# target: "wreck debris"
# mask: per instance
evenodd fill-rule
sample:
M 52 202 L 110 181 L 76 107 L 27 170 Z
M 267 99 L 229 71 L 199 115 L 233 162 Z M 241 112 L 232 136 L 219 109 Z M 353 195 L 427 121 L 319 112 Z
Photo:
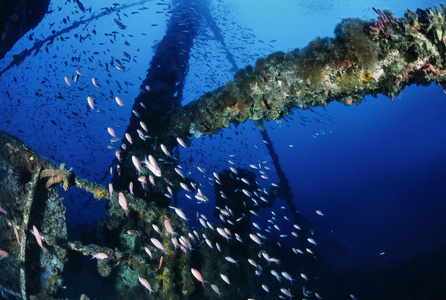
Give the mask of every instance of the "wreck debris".
M 0 225 L 0 230 L 3 250 L 9 253 L 9 257 L 3 261 L 0 267 L 0 271 L 3 275 L 0 279 L 0 286 L 9 288 L 8 294 L 12 295 L 19 294 L 24 300 L 32 296 L 51 297 L 57 293 L 61 286 L 61 275 L 64 267 L 66 256 L 66 250 L 58 244 L 58 240 L 66 239 L 67 235 L 65 219 L 65 208 L 62 203 L 62 199 L 55 188 L 47 190 L 39 177 L 41 169 L 55 168 L 56 165 L 41 157 L 16 138 L 0 131 L 0 201 L 7 214 L 3 216 Z M 32 225 L 36 225 L 41 231 L 46 247 L 50 251 L 41 251 L 32 235 Z M 17 229 L 20 245 L 13 230 Z
M 365 21 L 358 19 L 345 19 L 336 26 L 334 38 L 318 38 L 310 42 L 306 48 L 294 50 L 290 52 L 276 52 L 265 58 L 258 59 L 254 67 L 248 66 L 238 71 L 233 80 L 183 107 L 177 108 L 173 110 L 167 123 L 163 126 L 164 134 L 183 137 L 193 135 L 197 138 L 203 135 L 215 134 L 232 123 L 236 124 L 252 120 L 281 120 L 283 116 L 291 113 L 293 108 L 307 109 L 316 106 L 324 106 L 333 101 L 343 102 L 345 105 L 360 104 L 364 96 L 383 94 L 392 99 L 400 94 L 404 87 L 413 84 L 427 84 L 434 82 L 446 88 L 445 77 L 446 22 L 446 6 L 442 4 L 434 9 L 419 9 L 415 12 L 407 9 L 403 18 L 396 19 L 390 11 L 375 9 L 378 15 L 378 21 Z
M 434 11 L 430 10 L 414 13 L 408 11 L 405 18 L 401 20 L 394 18 L 390 13 L 378 11 L 379 21 L 372 24 L 354 19 L 346 19 L 337 27 L 335 39 L 321 39 L 314 41 L 307 49 L 286 53 L 277 53 L 257 62 L 256 68 L 247 67 L 236 75 L 235 81 L 218 90 L 215 97 L 207 94 L 189 107 L 196 108 L 203 104 L 208 108 L 190 112 L 193 119 L 188 118 L 188 107 L 175 110 L 169 122 L 177 120 L 179 110 L 184 112 L 179 123 L 187 126 L 164 126 L 163 130 L 177 133 L 170 136 L 211 134 L 230 124 L 249 120 L 279 120 L 294 107 L 307 108 L 318 105 L 325 105 L 331 101 L 343 101 L 346 105 L 359 104 L 364 95 L 382 93 L 392 97 L 399 94 L 404 86 L 414 83 L 426 83 L 434 81 L 444 85 L 444 49 L 446 41 L 443 37 L 443 22 L 435 22 L 435 18 L 443 18 L 445 10 L 443 6 Z M 108 197 L 105 188 L 78 178 L 62 164 L 60 168 L 35 154 L 13 138 L 6 137 L 0 155 L 7 163 L 1 165 L 1 171 L 9 174 L 8 163 L 15 168 L 16 175 L 7 178 L 0 186 L 8 195 L 8 201 L 2 203 L 8 218 L 19 219 L 18 228 L 22 247 L 16 240 L 9 238 L 6 251 L 20 257 L 20 292 L 25 299 L 30 285 L 40 296 L 55 294 L 61 281 L 61 273 L 65 260 L 66 250 L 57 239 L 66 238 L 65 211 L 56 188 L 42 194 L 34 193 L 44 191 L 38 177 L 49 177 L 46 188 L 60 181 L 66 191 L 73 177 L 75 186 L 87 188 L 94 193 L 96 198 Z M 109 276 L 112 270 L 109 257 L 113 251 L 119 265 L 124 259 L 117 254 L 127 253 L 126 263 L 119 275 L 120 284 L 127 279 L 125 274 L 158 280 L 152 290 L 166 298 L 173 292 L 171 283 L 180 281 L 184 284 L 176 290 L 186 296 L 193 290 L 187 270 L 190 264 L 190 256 L 175 250 L 167 238 L 166 229 L 161 234 L 163 253 L 158 253 L 160 263 L 154 262 L 161 274 L 157 274 L 147 266 L 147 260 L 143 254 L 138 235 L 125 234 L 124 227 L 138 228 L 146 233 L 146 240 L 154 233 L 151 226 L 155 223 L 161 226 L 169 220 L 169 232 L 175 232 L 172 228 L 180 228 L 185 237 L 189 232 L 183 221 L 162 209 L 130 195 L 129 214 L 124 216 L 117 203 L 117 198 L 110 195 L 112 206 L 102 224 L 104 231 L 121 230 L 120 239 L 122 251 L 108 250 L 106 259 L 97 262 L 101 276 Z M 37 246 L 26 237 L 31 225 L 39 223 L 47 246 L 57 250 L 44 252 L 37 256 L 26 249 Z M 1 267 L 12 274 L 9 278 L 16 279 L 18 266 L 8 263 Z M 42 287 L 32 280 L 26 281 L 29 273 L 48 282 L 48 286 Z M 92 252 L 96 245 L 83 246 L 82 254 Z M 36 205 L 46 207 L 42 215 L 34 214 Z M 11 230 L 15 224 L 5 222 L 3 230 Z M 401 45 L 401 39 L 411 37 L 409 44 Z M 329 49 L 333 51 L 327 59 L 321 56 Z M 17 294 L 17 287 L 5 282 L 12 287 L 10 294 Z M 52 272 L 41 274 L 42 267 Z M 22 188 L 11 192 L 9 186 Z M 218 287 L 212 289 L 219 293 Z M 286 296 L 289 290 L 283 290 Z
M 138 113 L 140 118 L 133 116 L 127 129 L 127 134 L 136 134 L 141 122 L 148 126 L 152 139 L 134 139 L 132 144 L 123 139 L 126 149 L 120 152 L 119 172 L 114 174 L 113 185 L 118 190 L 126 189 L 130 182 L 138 182 L 138 174 L 134 172 L 131 157 L 136 156 L 142 161 L 145 154 L 149 153 L 155 157 L 164 157 L 161 145 L 172 151 L 177 145 L 176 138 L 180 138 L 189 144 L 188 136 L 197 138 L 217 133 L 224 128 L 251 120 L 256 122 L 273 120 L 281 121 L 284 116 L 292 113 L 293 109 L 309 109 L 315 106 L 325 106 L 334 101 L 342 102 L 345 106 L 359 105 L 366 95 L 375 96 L 382 93 L 392 99 L 400 94 L 405 87 L 414 84 L 428 84 L 434 82 L 446 88 L 445 79 L 446 31 L 446 5 L 441 5 L 433 9 L 419 9 L 415 12 L 407 10 L 403 18 L 396 18 L 390 11 L 375 9 L 378 21 L 367 21 L 354 18 L 344 19 L 335 27 L 335 38 L 317 38 L 309 43 L 307 47 L 287 52 L 276 52 L 265 58 L 258 59 L 255 66 L 247 66 L 236 73 L 233 80 L 184 106 L 178 106 L 177 102 L 167 105 L 168 100 L 159 97 L 159 92 L 155 93 L 156 85 L 146 80 L 143 84 L 150 83 L 152 88 L 150 93 L 143 89 L 135 101 L 133 109 L 140 110 L 141 105 L 157 108 Z M 153 188 L 148 189 L 141 185 L 133 185 L 134 194 L 141 198 L 150 199 L 162 206 L 168 206 L 170 199 L 163 197 L 168 186 L 162 181 L 157 181 Z M 161 168 L 164 176 L 172 180 L 177 178 L 169 156 Z M 147 179 L 152 174 L 143 170 L 143 174 Z M 179 179 L 171 184 L 178 188 Z

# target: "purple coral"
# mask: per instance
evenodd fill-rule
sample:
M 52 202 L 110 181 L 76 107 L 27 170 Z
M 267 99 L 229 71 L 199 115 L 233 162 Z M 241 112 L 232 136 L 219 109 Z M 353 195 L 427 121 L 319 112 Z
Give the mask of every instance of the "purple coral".
M 378 14 L 378 20 L 373 22 L 369 25 L 369 31 L 372 36 L 373 36 L 372 40 L 378 40 L 380 35 L 384 36 L 385 38 L 389 38 L 391 37 L 391 33 L 392 32 L 388 31 L 388 26 L 391 24 L 390 20 L 396 20 L 393 13 L 392 13 L 388 16 L 385 14 L 379 9 L 377 9 L 373 7 L 372 9 Z

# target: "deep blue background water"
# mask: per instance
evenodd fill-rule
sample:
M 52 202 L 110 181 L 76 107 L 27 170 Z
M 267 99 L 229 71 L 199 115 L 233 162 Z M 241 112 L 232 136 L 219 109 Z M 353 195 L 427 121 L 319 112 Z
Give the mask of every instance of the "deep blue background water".
M 361 105 L 349 107 L 336 103 L 309 111 L 299 111 L 280 123 L 268 122 L 267 128 L 295 196 L 294 201 L 301 215 L 311 223 L 321 253 L 336 270 L 349 270 L 369 266 L 389 266 L 421 257 L 446 245 L 444 212 L 446 207 L 446 123 L 444 104 L 446 97 L 441 87 L 432 86 L 407 88 L 393 102 L 384 97 L 366 97 Z M 110 181 L 109 168 L 114 158 L 114 151 L 107 148 L 109 136 L 105 128 L 113 126 L 118 136 L 123 135 L 131 113 L 131 106 L 153 54 L 153 46 L 162 39 L 169 14 L 162 10 L 165 6 L 149 2 L 143 5 L 135 5 L 118 13 L 128 29 L 120 30 L 113 21 L 117 14 L 101 17 L 71 31 L 49 45 L 0 77 L 0 100 L 2 104 L 0 128 L 16 135 L 39 153 L 75 169 L 76 175 L 107 185 Z M 404 8 L 428 7 L 440 3 L 435 1 L 375 2 L 333 2 L 313 1 L 305 2 L 285 1 L 279 4 L 269 1 L 209 1 L 213 16 L 224 35 L 225 42 L 240 68 L 274 51 L 302 47 L 317 36 L 331 36 L 336 23 L 346 17 L 376 18 L 371 6 L 392 9 L 397 17 L 402 16 Z M 229 158 L 242 166 L 271 160 L 259 132 L 251 122 L 223 130 L 221 135 L 193 140 L 190 149 L 180 149 L 181 164 L 196 180 L 207 181 L 195 166 L 206 168 L 208 176 L 229 166 Z M 204 24 L 192 50 L 184 97 L 186 103 L 230 80 L 234 75 L 222 49 L 222 45 Z M 105 213 L 106 201 L 98 201 L 81 191 L 71 190 L 65 196 L 70 237 L 77 238 Z M 43 38 L 66 27 L 62 20 L 70 15 L 70 21 L 81 20 L 82 15 L 73 3 L 52 3 L 52 11 L 33 32 L 33 39 L 23 38 L 0 63 L 0 70 L 10 62 L 13 55 L 32 45 L 35 39 Z M 272 210 L 278 214 L 279 225 L 287 235 L 293 226 L 281 217 L 287 214 L 284 201 L 276 200 L 274 207 L 261 212 L 255 221 L 266 226 Z M 179 203 L 191 220 L 191 226 L 199 226 L 194 217 L 198 210 L 212 219 L 213 203 L 198 205 L 182 196 Z M 121 72 L 111 67 L 108 73 L 103 65 L 113 58 L 124 59 L 123 51 L 128 52 L 133 59 L 125 64 L 126 72 Z M 72 76 L 78 67 L 86 75 L 75 85 L 67 87 L 63 79 L 65 75 Z M 90 4 L 93 14 L 112 4 L 104 1 Z M 280 238 L 274 230 L 269 237 L 293 246 L 292 238 Z M 97 110 L 88 109 L 86 98 L 89 94 L 95 99 Z M 124 99 L 124 107 L 117 106 L 109 90 Z M 95 90 L 90 81 L 91 76 L 98 78 L 102 86 Z M 272 183 L 278 180 L 273 168 L 269 173 Z M 81 43 L 75 34 L 89 37 Z M 208 195 L 214 194 L 209 185 L 204 188 Z M 315 214 L 318 209 L 324 212 L 325 218 Z M 72 61 L 71 57 L 80 57 L 79 61 Z

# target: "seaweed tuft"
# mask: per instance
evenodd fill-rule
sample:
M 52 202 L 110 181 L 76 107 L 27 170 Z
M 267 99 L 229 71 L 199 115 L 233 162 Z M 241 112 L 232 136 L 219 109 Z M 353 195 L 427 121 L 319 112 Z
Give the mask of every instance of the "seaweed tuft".
M 378 62 L 381 51 L 377 43 L 371 40 L 369 35 L 366 32 L 369 23 L 363 20 L 356 18 L 348 18 L 342 20 L 336 27 L 334 31 L 336 40 L 338 45 L 344 45 L 339 49 L 344 52 L 337 55 L 339 59 L 348 59 L 351 61 L 357 61 L 359 65 L 372 70 Z

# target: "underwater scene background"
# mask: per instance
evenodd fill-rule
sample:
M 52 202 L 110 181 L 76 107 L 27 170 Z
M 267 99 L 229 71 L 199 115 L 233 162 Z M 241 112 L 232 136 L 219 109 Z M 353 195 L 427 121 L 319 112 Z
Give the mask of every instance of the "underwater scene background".
M 142 125 L 143 133 L 125 137 L 139 117 L 137 95 L 155 93 L 156 78 L 145 81 L 147 73 L 159 74 L 160 82 L 173 80 L 172 103 L 162 102 L 170 108 L 181 107 L 232 81 L 237 71 L 274 52 L 304 48 L 317 37 L 334 37 L 335 26 L 344 18 L 375 20 L 379 17 L 372 7 L 393 12 L 396 18 L 403 18 L 406 8 L 414 11 L 440 5 L 437 1 L 273 1 L 191 0 L 117 2 L 118 1 L 52 1 L 41 22 L 22 37 L 0 61 L 0 129 L 17 137 L 38 154 L 58 165 L 65 164 L 77 177 L 103 185 L 103 192 L 90 193 L 75 187 L 66 190 L 59 184 L 45 186 L 61 195 L 66 212 L 66 239 L 59 245 L 68 251 L 60 274 L 43 265 L 43 255 L 31 255 L 37 262 L 25 272 L 34 275 L 22 288 L 31 299 L 274 299 L 446 299 L 446 154 L 446 121 L 443 105 L 446 98 L 443 87 L 436 84 L 411 85 L 394 97 L 364 95 L 359 105 L 337 101 L 312 107 L 294 108 L 292 114 L 260 124 L 252 121 L 229 126 L 212 135 L 181 137 L 171 136 L 170 158 L 159 150 L 157 158 L 161 171 L 175 167 L 167 181 L 150 173 L 149 150 L 119 158 L 126 150 L 121 147 L 159 139 Z M 18 228 L 28 237 L 25 251 L 54 253 L 47 230 L 41 230 L 45 251 L 39 247 L 30 228 Z M 10 233 L 1 236 L 0 247 L 8 253 L 1 261 L 14 260 L 25 245 L 9 244 L 16 238 Z M 22 298 L 16 285 L 5 279 L 1 283 L 2 299 Z M 179 69 L 166 71 L 153 61 L 154 57 L 170 58 Z M 6 228 L 15 228 L 14 212 L 7 209 L 0 215 Z M 120 163 L 132 170 L 132 189 L 116 168 Z M 19 200 L 0 194 L 0 207 Z M 171 124 L 158 113 L 155 129 Z M 162 111 L 158 102 L 155 106 L 141 105 L 145 111 Z M 161 48 L 169 38 L 175 39 L 176 47 Z M 163 191 L 155 196 L 146 191 L 159 189 L 163 184 Z M 168 29 L 174 17 L 179 30 Z M 91 259 L 92 254 L 105 254 L 105 259 Z M 109 184 L 116 184 L 110 202 Z M 131 199 L 143 198 L 138 207 Z M 149 174 L 158 182 L 151 186 Z M 181 236 L 188 241 L 170 240 Z M 291 190 L 285 194 L 284 182 Z

